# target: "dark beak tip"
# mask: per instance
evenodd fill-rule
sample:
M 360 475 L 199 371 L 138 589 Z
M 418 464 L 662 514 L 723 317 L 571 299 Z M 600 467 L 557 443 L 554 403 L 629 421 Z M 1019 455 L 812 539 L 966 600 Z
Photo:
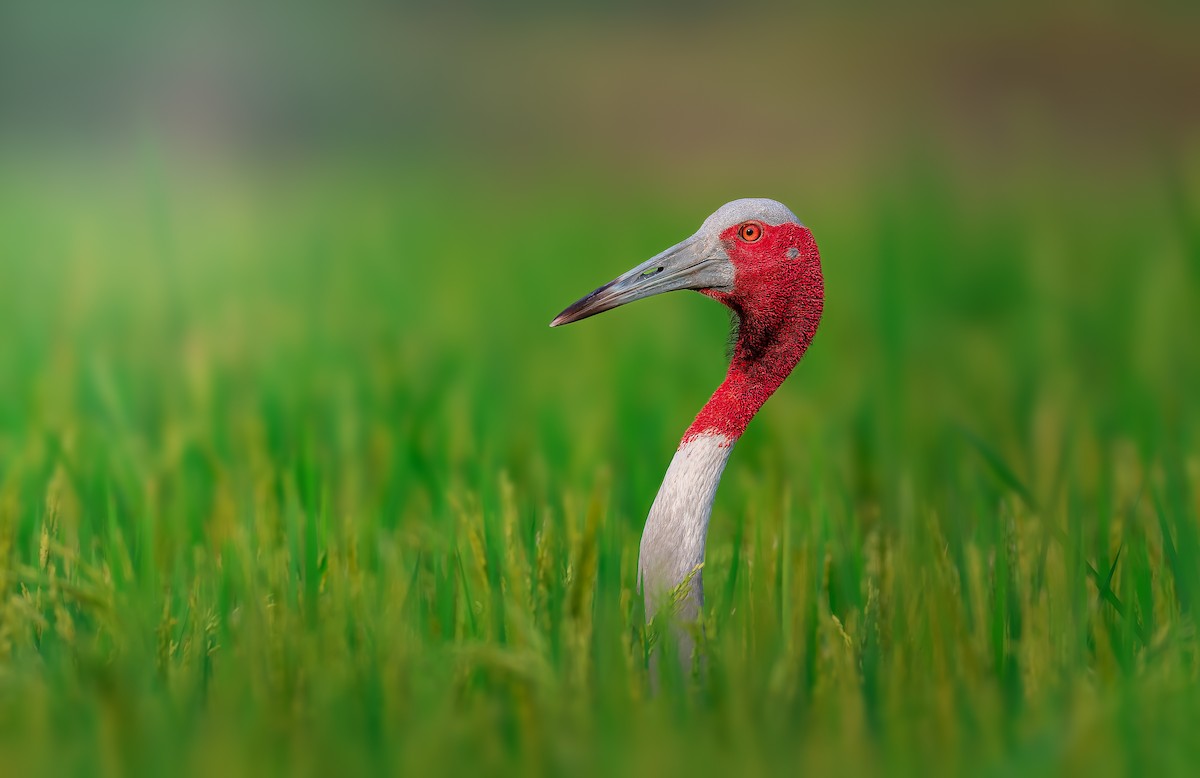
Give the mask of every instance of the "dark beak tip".
M 573 303 L 556 316 L 550 323 L 549 327 L 557 327 L 579 321 L 609 310 L 622 304 L 621 301 L 614 302 L 605 300 L 601 295 L 623 279 L 618 278 L 597 289 Z

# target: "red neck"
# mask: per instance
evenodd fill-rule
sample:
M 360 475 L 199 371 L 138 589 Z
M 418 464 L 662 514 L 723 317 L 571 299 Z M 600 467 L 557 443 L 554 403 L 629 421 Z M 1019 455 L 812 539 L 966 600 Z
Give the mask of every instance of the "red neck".
M 823 310 L 823 281 L 818 250 L 810 231 L 797 225 L 782 225 L 787 228 L 770 254 L 733 257 L 737 273 L 735 290 L 728 293 L 706 290 L 705 294 L 729 306 L 739 317 L 738 335 L 727 376 L 686 432 L 683 442 L 703 433 L 718 433 L 734 441 L 743 434 L 749 422 L 799 362 L 814 337 Z M 793 247 L 799 251 L 795 258 L 778 259 Z

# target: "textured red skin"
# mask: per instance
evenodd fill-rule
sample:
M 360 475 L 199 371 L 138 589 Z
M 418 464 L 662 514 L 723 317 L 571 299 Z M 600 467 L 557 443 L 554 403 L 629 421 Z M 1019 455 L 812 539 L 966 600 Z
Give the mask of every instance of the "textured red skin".
M 719 433 L 734 443 L 744 432 L 749 422 L 801 359 L 816 333 L 823 311 L 824 287 L 818 248 L 810 230 L 792 222 L 775 226 L 763 225 L 763 236 L 755 243 L 746 243 L 737 237 L 738 225 L 720 233 L 736 271 L 733 291 L 700 290 L 736 312 L 741 322 L 726 378 L 685 433 L 681 446 L 702 433 Z M 799 250 L 796 259 L 788 256 L 790 247 Z

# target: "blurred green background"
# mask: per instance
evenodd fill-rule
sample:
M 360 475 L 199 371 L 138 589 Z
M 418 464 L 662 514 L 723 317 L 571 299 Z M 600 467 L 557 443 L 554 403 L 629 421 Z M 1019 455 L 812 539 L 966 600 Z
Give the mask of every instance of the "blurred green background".
M 1189 725 L 1200 712 L 1200 649 L 1192 608 L 1200 592 L 1200 99 L 1199 18 L 1192 4 L 950 5 L 591 4 L 125 3 L 6 3 L 0 15 L 0 758 L 22 774 L 432 772 L 614 773 L 817 772 L 1186 773 L 1200 756 Z M 811 351 L 740 442 L 717 498 L 706 566 L 708 667 L 698 680 L 670 676 L 650 695 L 636 576 L 637 535 L 680 434 L 723 375 L 729 316 L 700 295 L 669 295 L 557 331 L 545 326 L 570 301 L 689 234 L 722 202 L 747 195 L 781 199 L 814 231 L 825 263 L 826 315 Z

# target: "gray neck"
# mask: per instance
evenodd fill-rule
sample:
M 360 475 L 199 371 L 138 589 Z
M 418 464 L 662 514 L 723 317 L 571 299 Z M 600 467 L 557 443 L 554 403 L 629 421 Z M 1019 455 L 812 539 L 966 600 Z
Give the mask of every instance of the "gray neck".
M 676 452 L 648 516 L 640 544 L 639 577 L 644 591 L 647 621 L 660 610 L 675 604 L 673 617 L 681 622 L 693 622 L 699 619 L 703 600 L 701 565 L 704 560 L 706 538 L 713 500 L 723 471 L 735 441 L 719 434 L 702 434 L 686 439 Z

